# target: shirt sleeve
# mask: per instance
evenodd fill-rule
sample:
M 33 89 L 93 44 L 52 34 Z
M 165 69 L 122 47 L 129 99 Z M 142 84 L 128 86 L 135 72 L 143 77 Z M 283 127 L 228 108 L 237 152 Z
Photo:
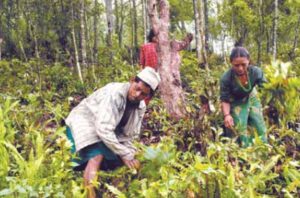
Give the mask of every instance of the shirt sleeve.
M 255 73 L 256 79 L 255 84 L 256 84 L 260 87 L 262 87 L 264 83 L 268 82 L 267 81 L 261 68 L 255 67 Z
M 119 142 L 116 136 L 115 131 L 116 128 L 121 117 L 119 108 L 120 109 L 121 107 L 123 102 L 121 96 L 108 96 L 103 99 L 101 103 L 99 114 L 97 115 L 96 116 L 95 124 L 97 133 L 100 138 L 106 146 L 110 149 L 116 154 L 128 160 L 132 160 L 134 157 L 134 151 L 130 148 L 127 147 Z
M 230 100 L 230 83 L 228 79 L 227 80 L 225 75 L 223 75 L 220 81 L 220 100 L 223 102 L 228 102 L 229 104 Z

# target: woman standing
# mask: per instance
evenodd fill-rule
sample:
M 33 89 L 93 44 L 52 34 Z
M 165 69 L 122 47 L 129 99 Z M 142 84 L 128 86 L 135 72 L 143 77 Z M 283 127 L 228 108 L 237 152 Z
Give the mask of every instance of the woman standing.
M 230 56 L 230 60 L 232 67 L 224 73 L 221 79 L 220 90 L 220 95 L 222 110 L 224 117 L 224 123 L 226 128 L 232 129 L 234 128 L 239 134 L 240 141 L 243 147 L 251 145 L 255 134 L 250 134 L 247 130 L 248 125 L 254 128 L 263 142 L 266 142 L 266 128 L 262 112 L 262 108 L 259 100 L 257 99 L 255 86 L 257 85 L 261 86 L 266 81 L 262 70 L 258 67 L 249 65 L 250 61 L 250 55 L 246 49 L 238 46 L 232 49 Z

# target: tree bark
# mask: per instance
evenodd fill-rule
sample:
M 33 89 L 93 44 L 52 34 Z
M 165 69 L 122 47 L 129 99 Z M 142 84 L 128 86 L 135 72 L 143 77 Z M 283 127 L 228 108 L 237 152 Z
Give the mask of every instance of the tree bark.
M 144 32 L 143 30 L 144 35 L 143 33 L 144 39 L 144 43 L 148 42 L 147 41 L 148 24 L 147 15 L 148 17 L 147 12 L 147 4 L 146 0 L 142 0 L 142 5 L 143 13 L 142 11 L 143 23 L 143 28 Z
M 277 60 L 276 59 L 277 53 L 277 34 L 278 18 L 278 0 L 274 0 L 274 12 L 273 27 L 273 61 Z
M 29 29 L 31 29 L 34 40 L 35 48 L 35 57 L 38 59 L 40 59 L 40 56 L 38 44 L 38 40 L 36 34 L 36 29 L 34 25 L 32 24 L 31 23 L 31 28 Z
M 263 14 L 262 9 L 263 11 L 262 5 L 263 7 L 262 0 L 259 0 L 259 5 L 258 9 L 259 13 L 259 33 L 257 41 L 258 41 L 258 45 L 257 58 L 257 65 L 260 66 L 261 64 L 261 58 L 262 46 L 263 30 Z
M 74 47 L 75 58 L 76 66 L 79 78 L 81 82 L 82 84 L 83 82 L 82 74 L 81 70 L 81 67 L 79 61 L 78 50 L 76 42 L 75 30 L 74 19 L 74 13 L 73 2 L 72 5 L 71 11 L 72 17 L 72 29 L 71 31 L 72 39 Z
M 123 0 L 120 0 L 120 4 L 118 0 L 115 0 L 115 10 L 116 22 L 115 27 L 118 38 L 118 44 L 120 48 L 123 46 L 123 34 L 124 18 L 124 9 Z
M 300 21 L 300 16 L 299 14 L 297 24 L 295 30 L 295 37 L 293 43 L 293 47 L 291 51 L 291 59 L 294 59 L 295 57 L 295 50 L 297 46 L 298 42 L 299 35 Z
M 97 64 L 98 62 L 98 5 L 99 7 L 98 2 L 98 0 L 94 0 L 94 13 L 93 20 L 94 18 L 93 25 L 94 37 L 93 52 L 93 56 L 94 64 Z
M 154 33 L 158 38 L 158 71 L 161 77 L 161 82 L 159 86 L 160 93 L 165 106 L 167 110 L 171 117 L 177 119 L 185 117 L 186 114 L 184 93 L 181 86 L 181 83 L 179 67 L 181 62 L 179 51 L 187 47 L 192 39 L 192 35 L 188 35 L 183 41 L 169 41 L 169 4 L 167 0 L 159 0 L 159 17 L 156 9 L 158 5 L 156 0 L 148 0 L 148 10 L 150 19 Z
M 138 30 L 137 19 L 137 15 L 136 0 L 132 0 L 132 18 L 133 22 L 132 20 L 133 33 L 132 31 L 133 35 L 133 62 L 136 63 L 138 59 Z
M 112 46 L 112 42 L 113 26 L 113 19 L 112 4 L 112 0 L 105 0 L 106 7 L 106 11 L 107 25 L 108 31 L 106 41 L 107 39 L 107 46 L 110 50 Z M 112 64 L 113 55 L 111 49 L 109 53 L 110 54 L 109 56 L 110 64 Z
M 82 63 L 83 67 L 87 67 L 87 61 L 86 63 L 87 57 L 86 46 L 86 42 L 85 25 L 84 19 L 85 5 L 84 0 L 80 0 L 80 39 L 81 49 L 81 53 Z
M 112 0 L 105 0 L 106 7 L 106 11 L 107 25 L 108 30 L 107 39 L 107 45 L 108 47 L 112 47 L 112 39 L 113 27 L 113 23 L 112 6 Z
M 205 36 L 205 25 L 204 8 L 204 4 L 202 0 L 199 2 L 201 2 L 200 6 L 199 15 L 200 21 L 199 19 L 200 25 L 199 23 L 200 34 L 201 44 L 202 42 L 201 48 L 201 52 L 203 59 L 203 65 L 206 70 L 209 70 L 207 59 L 207 46 L 205 46 L 206 41 Z
M 201 47 L 202 49 L 201 45 L 202 45 L 200 37 L 199 20 L 198 2 L 198 1 L 199 0 L 193 0 L 194 15 L 195 21 L 195 34 L 196 48 L 196 52 L 198 63 L 199 66 L 203 61 L 203 59 L 201 53 Z
M 2 47 L 1 49 L 3 40 L 0 36 L 0 62 L 2 59 Z
M 207 52 L 209 49 L 209 27 L 208 12 L 208 4 L 207 0 L 203 0 L 202 3 L 203 1 L 204 17 L 204 23 L 205 31 L 204 29 L 205 33 L 205 41 L 204 45 L 206 49 Z

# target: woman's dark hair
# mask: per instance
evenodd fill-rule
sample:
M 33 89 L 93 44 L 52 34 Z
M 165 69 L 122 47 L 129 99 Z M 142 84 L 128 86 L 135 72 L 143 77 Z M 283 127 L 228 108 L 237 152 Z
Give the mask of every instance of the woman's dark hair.
M 234 61 L 232 60 L 239 57 L 245 57 L 249 60 L 250 60 L 250 56 L 248 51 L 243 47 L 241 46 L 235 45 L 235 46 L 232 50 L 230 56 L 230 61 Z
M 147 40 L 150 42 L 152 42 L 153 38 L 156 36 L 153 30 L 154 29 L 151 29 L 147 36 Z
M 155 90 L 152 89 L 151 86 L 138 77 L 136 76 L 134 80 L 136 83 L 141 82 L 142 82 L 147 86 L 150 88 L 150 94 L 151 98 L 155 93 Z

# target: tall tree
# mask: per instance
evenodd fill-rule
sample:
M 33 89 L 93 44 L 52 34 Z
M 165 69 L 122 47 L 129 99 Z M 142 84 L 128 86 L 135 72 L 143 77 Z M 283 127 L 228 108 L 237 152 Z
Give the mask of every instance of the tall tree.
M 291 52 L 291 58 L 294 59 L 295 57 L 295 51 L 298 44 L 299 35 L 300 23 L 300 14 L 298 14 L 298 18 L 297 23 L 295 29 L 295 35 L 293 43 L 293 46 Z
M 205 33 L 205 23 L 204 8 L 204 4 L 203 0 L 200 1 L 199 20 L 200 24 L 199 25 L 200 34 L 201 44 L 202 42 L 201 48 L 201 52 L 203 60 L 202 64 L 206 70 L 210 69 L 208 68 L 207 53 L 207 46 L 205 46 L 206 42 Z
M 98 0 L 94 0 L 94 7 L 93 20 L 94 18 L 93 23 L 94 38 L 93 49 L 93 56 L 94 64 L 97 63 L 98 63 L 98 40 L 99 42 L 98 36 L 99 38 L 98 33 L 98 13 L 99 5 Z
M 108 30 L 106 39 L 107 43 L 107 47 L 110 48 L 112 47 L 112 42 L 113 26 L 113 13 L 112 4 L 112 0 L 105 0 L 106 8 L 106 12 L 107 26 L 107 30 Z M 109 56 L 109 60 L 110 64 L 112 64 L 113 54 L 111 50 L 110 49 Z
M 137 16 L 137 11 L 136 0 L 131 0 L 132 5 L 131 6 L 131 18 L 132 36 L 131 53 L 132 59 L 132 63 L 136 63 L 138 59 L 138 33 Z
M 273 26 L 273 60 L 276 60 L 277 52 L 277 34 L 278 18 L 278 0 L 274 0 L 274 11 Z
M 203 60 L 201 53 L 201 47 L 202 49 L 201 45 L 202 45 L 200 36 L 200 32 L 199 23 L 200 25 L 199 19 L 198 0 L 193 0 L 194 15 L 195 21 L 194 19 L 195 25 L 195 33 L 196 49 L 196 53 L 198 61 L 198 65 L 199 64 L 204 61 Z
M 204 0 L 202 1 L 203 3 L 204 15 L 204 19 L 205 35 L 205 42 L 204 46 L 205 46 L 207 52 L 209 49 L 209 21 L 208 16 L 209 12 L 208 7 L 208 0 Z
M 80 0 L 80 7 L 79 11 L 80 15 L 80 36 L 81 52 L 82 63 L 83 67 L 87 67 L 87 59 L 86 42 L 85 25 L 85 21 L 84 17 L 85 13 L 85 0 Z
M 115 27 L 118 38 L 118 44 L 120 48 L 123 47 L 124 28 L 125 12 L 125 6 L 123 0 L 115 0 L 115 10 L 116 22 Z
M 262 48 L 263 32 L 264 34 L 263 25 L 263 7 L 262 0 L 259 0 L 258 10 L 259 18 L 259 33 L 257 39 L 258 50 L 257 51 L 257 65 L 261 66 L 261 58 Z
M 188 45 L 192 39 L 192 35 L 188 35 L 183 41 L 169 41 L 169 4 L 167 0 L 159 0 L 159 15 L 158 17 L 157 6 L 158 4 L 156 0 L 149 0 L 148 3 L 150 21 L 151 21 L 153 31 L 158 38 L 158 57 L 159 61 L 158 70 L 160 74 L 162 80 L 159 87 L 162 99 L 167 110 L 172 117 L 176 119 L 184 117 L 186 113 L 185 104 L 185 100 L 184 93 L 182 89 L 181 82 L 179 67 L 181 62 L 179 52 L 181 50 L 188 46 Z
M 143 31 L 144 35 L 143 33 L 144 43 L 148 42 L 147 41 L 147 33 L 149 29 L 148 26 L 149 28 L 148 21 L 147 8 L 147 4 L 146 0 L 142 0 L 142 10 L 143 26 Z
M 112 41 L 113 25 L 113 15 L 112 10 L 113 12 L 112 5 L 112 0 L 105 0 L 106 7 L 106 11 L 107 27 L 108 31 L 107 36 L 107 46 L 110 47 L 112 46 Z
M 0 39 L 0 62 L 2 58 L 2 44 L 3 40 L 1 36 Z
M 74 6 L 72 1 L 71 5 L 71 9 L 72 21 L 72 31 L 71 29 L 72 38 L 74 49 L 74 53 L 76 65 L 77 70 L 79 78 L 81 82 L 82 84 L 83 82 L 82 74 L 81 70 L 81 67 L 79 62 L 78 47 L 77 49 L 76 38 L 75 29 L 74 10 Z

